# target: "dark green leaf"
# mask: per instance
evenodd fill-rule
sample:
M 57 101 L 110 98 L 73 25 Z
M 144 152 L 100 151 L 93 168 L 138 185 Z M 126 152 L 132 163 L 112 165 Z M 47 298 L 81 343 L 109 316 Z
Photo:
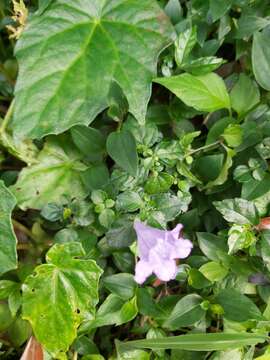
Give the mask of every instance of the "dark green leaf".
M 164 327 L 168 328 L 171 330 L 179 330 L 183 327 L 192 325 L 198 321 L 202 319 L 205 314 L 205 310 L 202 309 L 201 304 L 203 300 L 199 295 L 195 294 L 189 294 L 184 297 L 177 303 L 169 317 L 164 323 Z
M 224 311 L 224 317 L 229 320 L 239 322 L 243 322 L 252 319 L 258 320 L 262 320 L 263 318 L 260 311 L 256 305 L 246 296 L 233 289 L 224 289 L 215 297 L 215 301 L 219 303 L 223 307 Z
M 108 95 L 113 82 L 118 82 L 128 100 L 130 112 L 143 123 L 151 90 L 151 81 L 156 71 L 157 57 L 161 50 L 171 43 L 174 33 L 173 29 L 167 17 L 154 0 L 147 0 L 140 2 L 122 0 L 115 3 L 108 1 L 92 0 L 91 3 L 74 0 L 68 4 L 55 0 L 46 9 L 41 16 L 33 15 L 16 48 L 16 55 L 19 60 L 20 66 L 19 78 L 16 87 L 15 109 L 13 127 L 16 134 L 21 137 L 27 135 L 33 138 L 40 137 L 49 134 L 63 132 L 74 125 L 81 124 L 87 125 L 103 110 L 108 106 Z M 36 75 L 29 77 L 29 73 Z
M 270 81 L 268 75 L 270 71 L 270 47 L 268 46 L 269 36 L 269 32 L 264 31 L 262 32 L 256 32 L 254 35 L 252 49 L 252 61 L 253 71 L 256 79 L 260 86 L 266 90 L 270 91 Z
M 17 240 L 13 228 L 12 224 L 11 217 L 12 212 L 15 207 L 16 203 L 16 199 L 8 189 L 4 185 L 3 181 L 0 181 L 0 230 L 1 228 L 0 235 L 0 275 L 17 267 L 17 255 L 16 248 Z
M 117 295 L 121 298 L 125 300 L 127 300 L 133 297 L 137 286 L 134 280 L 134 275 L 129 274 L 125 273 L 121 273 L 119 274 L 112 275 L 104 278 L 103 281 L 104 286 L 112 293 L 116 294 Z
M 123 130 L 119 132 L 114 132 L 110 134 L 107 140 L 107 144 L 106 145 L 108 153 L 113 160 L 121 167 L 134 177 L 136 177 L 137 173 L 138 163 L 138 159 L 136 146 L 136 142 L 133 136 L 128 130 Z

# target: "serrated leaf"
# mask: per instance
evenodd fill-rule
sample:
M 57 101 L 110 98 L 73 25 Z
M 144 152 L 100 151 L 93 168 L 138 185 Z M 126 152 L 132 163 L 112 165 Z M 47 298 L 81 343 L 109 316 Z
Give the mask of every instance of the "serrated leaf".
M 12 224 L 11 217 L 12 212 L 16 205 L 16 200 L 14 196 L 5 186 L 3 181 L 0 181 L 0 227 L 1 231 L 0 232 L 0 275 L 17 267 L 17 255 L 16 248 L 17 240 L 13 228 Z
M 224 108 L 230 108 L 230 99 L 224 82 L 221 77 L 214 73 L 209 73 L 205 75 L 195 76 L 188 73 L 166 78 L 156 78 L 154 81 L 166 87 L 178 97 L 187 105 L 195 108 L 200 111 L 212 112 Z
M 85 255 L 81 243 L 73 242 L 65 244 L 56 244 L 49 251 L 46 256 L 47 264 L 40 265 L 35 269 L 35 273 L 27 278 L 23 287 L 23 318 L 30 321 L 35 335 L 38 341 L 50 352 L 55 355 L 66 352 L 76 337 L 78 327 L 85 317 L 90 318 L 94 316 L 95 312 L 95 307 L 98 301 L 98 282 L 102 271 L 93 260 L 77 259 Z
M 217 201 L 213 203 L 214 205 L 227 221 L 241 225 L 249 224 L 256 225 L 259 223 L 259 219 L 258 212 L 254 203 L 240 198 L 236 198 L 234 199 L 228 199 L 221 201 Z
M 18 206 L 22 209 L 32 208 L 35 209 L 42 209 L 47 203 L 60 201 L 63 196 L 67 195 L 71 197 L 82 198 L 86 196 L 87 192 L 80 176 L 87 168 L 80 160 L 80 156 L 73 148 L 67 147 L 63 148 L 59 138 L 51 137 L 47 141 L 43 149 L 39 154 L 37 159 L 39 163 L 27 167 L 22 170 L 16 183 L 11 189 L 17 200 Z M 63 141 L 67 140 L 68 145 L 68 138 L 63 137 Z
M 136 142 L 133 135 L 127 130 L 123 130 L 120 132 L 114 132 L 109 135 L 107 141 L 106 145 L 108 153 L 113 160 L 121 167 L 134 177 L 136 177 L 137 173 L 138 165 L 138 158 L 136 146 Z
M 58 134 L 77 124 L 88 125 L 103 110 L 108 106 L 108 98 L 113 82 L 119 84 L 129 103 L 129 110 L 140 122 L 144 121 L 147 105 L 151 92 L 151 80 L 155 76 L 158 55 L 165 47 L 169 45 L 174 37 L 174 31 L 167 16 L 154 0 L 146 0 L 142 2 L 135 2 L 131 0 L 104 1 L 96 0 L 89 1 L 71 0 L 64 2 L 56 0 L 46 7 L 41 17 L 37 14 L 32 16 L 16 47 L 16 55 L 19 61 L 20 69 L 15 92 L 16 94 L 13 127 L 16 136 L 23 137 L 39 138 L 49 134 Z

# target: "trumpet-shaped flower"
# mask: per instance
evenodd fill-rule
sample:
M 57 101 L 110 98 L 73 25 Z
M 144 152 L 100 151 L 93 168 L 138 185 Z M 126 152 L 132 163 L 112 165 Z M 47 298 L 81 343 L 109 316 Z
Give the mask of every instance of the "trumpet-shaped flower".
M 190 253 L 193 246 L 191 242 L 179 236 L 183 225 L 179 224 L 171 231 L 157 229 L 146 225 L 139 221 L 134 221 L 134 228 L 137 234 L 138 244 L 138 254 L 140 258 L 136 266 L 135 273 L 135 281 L 141 285 L 153 272 L 161 281 L 168 281 L 176 278 L 177 270 L 176 259 L 186 258 Z

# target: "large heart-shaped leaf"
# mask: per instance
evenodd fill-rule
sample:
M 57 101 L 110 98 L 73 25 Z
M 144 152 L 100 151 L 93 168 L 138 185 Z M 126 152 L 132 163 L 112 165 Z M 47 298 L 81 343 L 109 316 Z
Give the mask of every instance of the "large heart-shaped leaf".
M 48 351 L 57 356 L 66 351 L 76 337 L 77 328 L 84 318 L 90 319 L 94 317 L 95 307 L 98 301 L 98 282 L 102 271 L 93 260 L 84 260 L 76 258 L 83 256 L 84 252 L 80 243 L 70 242 L 72 243 L 54 245 L 48 252 L 46 257 L 47 263 L 39 266 L 35 269 L 35 273 L 27 278 L 23 288 L 23 318 L 30 321 L 35 335 L 37 339 Z
M 14 233 L 11 221 L 11 213 L 14 208 L 16 204 L 16 200 L 12 193 L 7 189 L 2 181 L 0 181 L 0 230 L 1 228 L 0 235 L 0 275 L 10 270 L 14 269 L 17 265 L 16 242 L 17 242 L 16 237 Z
M 16 183 L 12 188 L 12 190 L 17 199 L 18 205 L 21 209 L 31 208 L 36 209 L 40 209 L 48 203 L 59 201 L 63 195 L 82 198 L 86 195 L 86 190 L 80 176 L 87 167 L 79 161 L 80 155 L 76 150 L 66 147 L 62 147 L 61 140 L 51 137 L 46 143 L 44 148 L 40 153 L 38 157 L 38 163 L 27 167 L 22 170 Z M 62 140 L 70 141 L 65 136 Z
M 20 69 L 17 84 L 13 127 L 16 135 L 20 137 L 28 135 L 33 138 L 38 138 L 48 134 L 58 134 L 76 124 L 88 124 L 103 110 L 108 106 L 108 96 L 112 84 L 116 82 L 122 89 L 128 101 L 130 111 L 139 121 L 143 122 L 146 112 L 147 104 L 151 94 L 151 80 L 155 76 L 158 55 L 173 39 L 174 31 L 167 17 L 154 0 L 137 1 L 133 0 L 93 0 L 89 1 L 75 0 L 54 0 L 45 10 L 41 16 L 36 15 L 32 17 L 16 48 L 16 55 L 19 61 Z

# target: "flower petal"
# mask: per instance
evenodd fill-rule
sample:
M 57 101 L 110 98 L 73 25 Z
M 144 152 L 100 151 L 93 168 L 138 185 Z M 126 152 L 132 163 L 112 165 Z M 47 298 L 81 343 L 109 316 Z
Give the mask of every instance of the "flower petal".
M 174 229 L 170 231 L 170 233 L 175 239 L 179 239 L 179 235 L 181 230 L 183 229 L 183 225 L 182 224 L 178 224 Z
M 161 281 L 169 281 L 175 279 L 175 278 L 177 274 L 177 268 L 175 260 L 163 260 L 162 265 L 160 264 L 158 267 L 157 263 L 155 264 L 154 273 Z
M 146 225 L 140 221 L 136 220 L 134 223 L 134 228 L 137 234 L 138 242 L 138 247 L 139 257 L 148 260 L 149 252 L 151 248 L 155 246 L 157 238 L 162 238 L 166 235 L 164 235 L 165 231 L 159 230 Z
M 142 284 L 147 278 L 149 276 L 152 274 L 153 270 L 151 266 L 147 261 L 141 260 L 136 264 L 135 270 L 135 274 L 134 278 L 135 280 L 138 284 Z
M 164 281 L 168 281 L 174 279 L 175 279 L 177 272 L 177 268 L 175 260 L 171 259 L 162 258 L 157 252 L 153 251 L 150 252 L 149 260 L 154 273 L 160 280 Z
M 175 248 L 173 256 L 174 259 L 183 259 L 189 256 L 190 253 L 193 247 L 193 245 L 190 240 L 187 240 L 182 238 L 177 240 L 174 243 L 174 248 Z

